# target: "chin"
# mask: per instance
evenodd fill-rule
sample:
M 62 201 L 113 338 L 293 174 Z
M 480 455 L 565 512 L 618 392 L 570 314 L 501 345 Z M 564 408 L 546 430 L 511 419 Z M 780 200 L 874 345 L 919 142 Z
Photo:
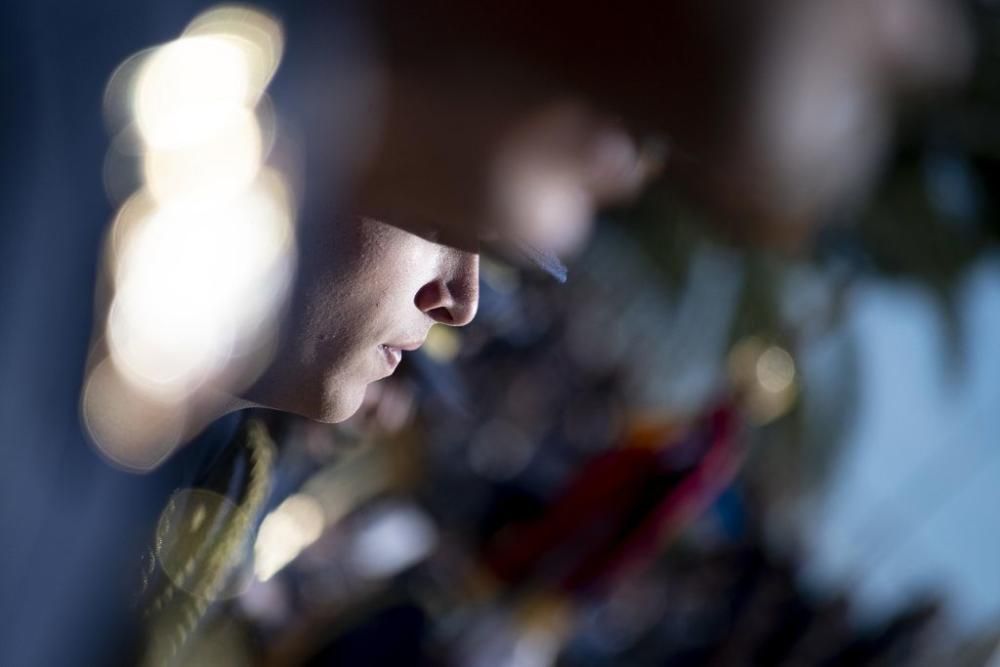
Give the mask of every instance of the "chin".
M 313 420 L 330 424 L 342 422 L 356 414 L 362 405 L 365 394 L 366 386 L 362 385 L 358 387 L 349 387 L 339 386 L 333 390 L 328 389 L 325 393 L 324 399 L 315 414 L 305 415 Z
M 364 398 L 366 387 L 364 383 L 359 383 L 329 380 L 325 382 L 295 384 L 291 387 L 261 383 L 247 391 L 241 398 L 262 407 L 296 415 L 322 423 L 338 423 L 347 420 L 359 410 Z

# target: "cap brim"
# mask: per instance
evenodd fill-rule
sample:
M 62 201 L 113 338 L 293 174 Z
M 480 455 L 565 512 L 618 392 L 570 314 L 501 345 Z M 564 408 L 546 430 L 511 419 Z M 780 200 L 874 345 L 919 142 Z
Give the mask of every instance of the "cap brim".
M 544 250 L 522 240 L 514 238 L 508 238 L 501 240 L 497 240 L 484 244 L 484 250 L 490 254 L 507 263 L 526 269 L 539 269 L 561 283 L 566 283 L 568 275 L 568 269 L 554 253 Z

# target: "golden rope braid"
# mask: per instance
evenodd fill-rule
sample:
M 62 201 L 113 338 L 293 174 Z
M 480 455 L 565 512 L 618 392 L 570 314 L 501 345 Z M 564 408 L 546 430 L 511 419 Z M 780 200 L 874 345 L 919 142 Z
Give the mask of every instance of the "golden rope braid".
M 269 492 L 271 472 L 275 455 L 275 447 L 263 423 L 255 419 L 248 423 L 245 445 L 250 455 L 249 481 L 243 498 L 216 538 L 205 545 L 205 549 L 193 549 L 178 572 L 173 576 L 168 576 L 166 586 L 151 603 L 145 613 L 149 626 L 149 644 L 143 665 L 154 666 L 169 665 L 176 659 L 212 602 L 216 600 L 231 573 L 240 560 L 239 553 L 250 535 L 254 521 L 261 509 Z M 173 496 L 164 513 L 164 519 L 158 527 L 156 538 L 156 554 L 162 563 L 164 545 L 169 534 L 173 516 L 177 509 Z

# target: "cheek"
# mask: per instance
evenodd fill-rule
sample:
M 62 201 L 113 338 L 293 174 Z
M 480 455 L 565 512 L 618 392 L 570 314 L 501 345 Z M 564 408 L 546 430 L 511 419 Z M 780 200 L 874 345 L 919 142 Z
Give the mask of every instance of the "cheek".
M 321 402 L 316 418 L 326 422 L 338 422 L 348 418 L 360 407 L 367 385 L 378 378 L 374 345 L 369 342 L 370 333 L 359 327 L 354 327 L 333 338 L 321 340 L 316 346 L 312 360 L 305 363 L 303 375 L 299 380 L 317 400 Z
M 379 373 L 377 353 L 377 345 L 410 336 L 423 316 L 416 307 L 414 299 L 420 284 L 427 279 L 430 256 L 420 243 L 396 236 L 367 246 L 364 253 L 324 282 L 328 288 L 319 290 L 312 300 L 308 339 L 314 348 L 318 365 L 326 370 L 326 375 L 345 381 L 369 380 Z
M 330 246 L 306 248 L 312 270 L 303 286 L 297 321 L 286 351 L 294 361 L 288 368 L 295 368 L 296 384 L 311 387 L 310 393 L 324 404 L 318 411 L 324 421 L 339 421 L 348 417 L 361 405 L 367 385 L 385 374 L 378 352 L 378 344 L 422 334 L 426 317 L 415 307 L 414 298 L 420 286 L 434 277 L 440 254 L 439 247 L 421 238 L 387 225 L 370 221 L 360 224 L 352 238 L 343 239 L 336 249 Z M 316 258 L 317 253 L 324 253 L 327 264 Z
M 417 314 L 415 296 L 421 286 L 435 277 L 441 258 L 441 246 L 410 233 L 381 223 L 377 223 L 379 231 L 365 258 L 366 265 L 360 280 L 363 290 L 370 292 L 373 316 L 384 322 L 402 318 L 406 324 Z

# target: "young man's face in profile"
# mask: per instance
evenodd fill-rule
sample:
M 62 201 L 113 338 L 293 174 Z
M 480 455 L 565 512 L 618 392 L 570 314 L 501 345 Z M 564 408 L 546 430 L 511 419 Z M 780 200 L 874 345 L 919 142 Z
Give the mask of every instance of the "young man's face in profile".
M 519 240 L 544 251 L 564 251 L 585 237 L 593 207 L 605 198 L 633 191 L 643 179 L 636 153 L 621 133 L 584 109 L 527 94 L 518 104 L 502 104 L 478 85 L 448 86 L 420 72 L 415 78 L 397 77 L 367 166 L 356 178 L 349 208 L 362 215 L 339 217 L 332 224 L 308 225 L 299 243 L 300 263 L 290 315 L 269 370 L 243 397 L 257 404 L 331 423 L 347 419 L 360 407 L 368 384 L 391 375 L 403 351 L 419 348 L 433 323 L 462 327 L 473 319 L 478 305 L 478 239 Z M 456 116 L 464 119 L 467 131 L 457 137 L 450 129 Z M 434 232 L 413 228 L 410 220 L 428 220 Z
M 358 411 L 368 385 L 392 374 L 405 351 L 420 347 L 434 323 L 460 327 L 472 321 L 478 306 L 479 254 L 441 244 L 393 226 L 367 218 L 356 218 L 314 230 L 302 239 L 299 276 L 286 329 L 271 366 L 245 397 L 253 402 L 325 422 L 343 421 Z
M 525 72 L 512 72 L 488 60 L 473 59 L 463 64 L 434 61 L 415 65 L 404 58 L 387 57 L 383 65 L 374 138 L 352 164 L 351 190 L 342 209 L 358 212 L 359 216 L 335 216 L 336 223 L 308 225 L 299 243 L 300 265 L 290 313 L 271 366 L 243 398 L 262 405 L 330 423 L 347 419 L 360 407 L 368 384 L 391 375 L 403 351 L 420 347 L 434 322 L 459 327 L 472 320 L 478 306 L 478 240 L 513 242 L 553 254 L 572 252 L 586 238 L 594 208 L 633 194 L 647 177 L 648 168 L 617 119 Z M 411 226 L 413 219 L 433 226 L 446 244 Z M 313 138 L 323 142 L 322 131 Z

